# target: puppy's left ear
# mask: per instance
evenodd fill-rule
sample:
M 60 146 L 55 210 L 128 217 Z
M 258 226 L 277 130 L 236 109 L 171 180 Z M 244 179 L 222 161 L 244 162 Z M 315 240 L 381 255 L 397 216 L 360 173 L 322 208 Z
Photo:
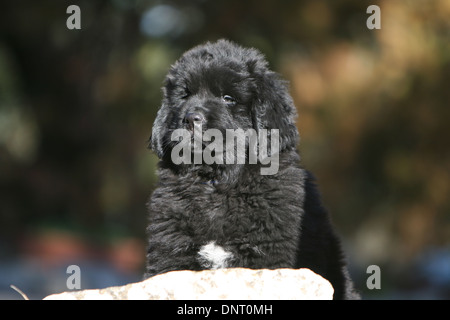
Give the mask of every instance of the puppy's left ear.
M 279 75 L 270 71 L 265 71 L 257 77 L 257 96 L 254 103 L 253 110 L 253 122 L 255 130 L 264 129 L 278 129 L 280 138 L 280 151 L 287 150 L 292 150 L 296 148 L 299 140 L 299 134 L 295 124 L 295 120 L 297 115 L 296 109 L 292 99 L 288 91 L 287 81 L 280 79 Z

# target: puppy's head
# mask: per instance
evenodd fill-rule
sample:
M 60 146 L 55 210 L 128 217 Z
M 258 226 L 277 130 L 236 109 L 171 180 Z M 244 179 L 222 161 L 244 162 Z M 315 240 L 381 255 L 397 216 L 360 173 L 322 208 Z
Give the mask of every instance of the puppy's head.
M 177 129 L 186 129 L 192 131 L 200 126 L 203 132 L 208 129 L 217 129 L 225 133 L 225 129 L 253 129 L 257 132 L 262 129 L 278 129 L 280 138 L 280 152 L 295 149 L 298 139 L 298 132 L 295 126 L 296 109 L 288 92 L 286 82 L 280 79 L 278 75 L 267 68 L 267 63 L 261 53 L 254 49 L 244 48 L 226 40 L 219 41 L 198 46 L 186 52 L 171 68 L 165 80 L 165 84 L 163 88 L 164 96 L 153 127 L 150 146 L 162 160 L 170 159 L 170 151 L 177 142 L 171 141 L 171 133 Z

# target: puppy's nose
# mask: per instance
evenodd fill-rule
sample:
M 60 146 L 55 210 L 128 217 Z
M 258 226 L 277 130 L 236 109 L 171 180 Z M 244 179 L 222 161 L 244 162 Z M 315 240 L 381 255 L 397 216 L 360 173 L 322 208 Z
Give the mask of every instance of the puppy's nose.
M 190 127 L 193 128 L 194 124 L 194 122 L 200 122 L 200 123 L 204 122 L 205 118 L 204 117 L 201 113 L 187 113 L 184 120 L 185 120 L 185 122 L 189 123 Z

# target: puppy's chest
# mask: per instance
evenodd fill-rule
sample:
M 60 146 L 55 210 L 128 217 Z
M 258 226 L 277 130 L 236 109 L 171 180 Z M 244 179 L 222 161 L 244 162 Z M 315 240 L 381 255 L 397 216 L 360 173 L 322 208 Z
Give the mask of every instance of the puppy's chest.
M 256 190 L 243 192 L 239 190 L 226 191 L 226 193 L 215 190 L 213 186 L 196 186 L 196 187 L 162 192 L 165 201 L 158 201 L 157 205 L 153 207 L 157 216 L 166 222 L 177 224 L 177 230 L 194 237 L 196 241 L 202 242 L 215 240 L 222 241 L 236 241 L 262 233 L 267 235 L 279 234 L 295 225 L 300 225 L 302 199 L 298 198 L 293 202 L 292 200 L 287 201 L 285 197 L 293 197 L 284 190 L 275 190 L 263 192 Z

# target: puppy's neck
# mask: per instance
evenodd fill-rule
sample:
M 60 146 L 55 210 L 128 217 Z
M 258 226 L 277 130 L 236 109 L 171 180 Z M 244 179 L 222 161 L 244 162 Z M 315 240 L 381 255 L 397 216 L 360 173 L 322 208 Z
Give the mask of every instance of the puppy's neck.
M 183 165 L 185 164 L 177 165 L 164 161 L 160 161 L 159 165 L 160 169 L 160 178 L 162 172 L 171 172 L 170 176 L 185 180 L 191 180 L 195 183 L 199 183 L 209 185 L 215 187 L 232 187 L 238 182 L 240 177 L 245 169 L 246 165 Z

